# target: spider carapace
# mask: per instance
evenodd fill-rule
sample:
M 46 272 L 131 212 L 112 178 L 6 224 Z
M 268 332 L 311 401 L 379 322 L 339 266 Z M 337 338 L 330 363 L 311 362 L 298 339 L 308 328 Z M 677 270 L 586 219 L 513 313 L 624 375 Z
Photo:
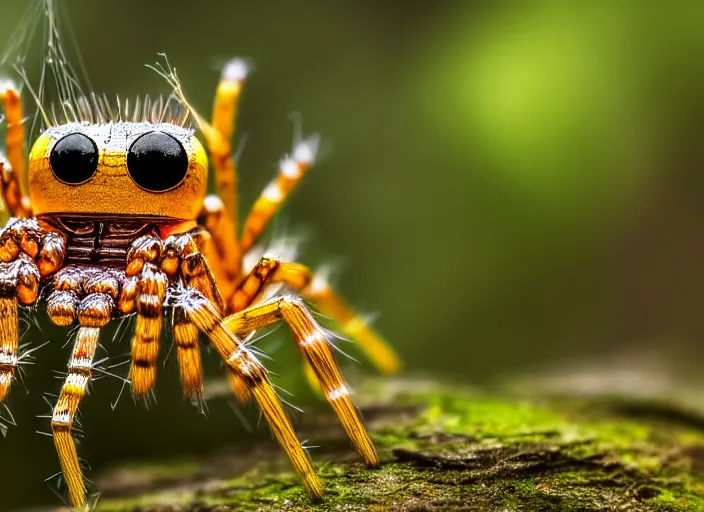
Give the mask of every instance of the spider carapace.
M 0 233 L 0 403 L 6 398 L 19 361 L 18 307 L 43 300 L 51 320 L 60 327 L 78 324 L 66 377 L 51 416 L 51 428 L 72 507 L 86 508 L 86 488 L 72 432 L 79 404 L 90 382 L 101 328 L 114 318 L 135 315 L 129 375 L 134 396 L 147 396 L 155 384 L 163 323 L 170 322 L 184 394 L 190 399 L 199 399 L 203 392 L 200 334 L 207 338 L 224 362 L 232 389 L 240 401 L 253 397 L 311 495 L 322 497 L 323 486 L 296 434 L 265 369 L 245 341 L 253 332 L 280 321 L 286 322 L 305 360 L 306 369 L 320 386 L 360 455 L 369 466 L 379 465 L 378 454 L 352 402 L 349 389 L 335 361 L 327 331 L 319 326 L 304 299 L 337 322 L 383 372 L 394 372 L 399 361 L 380 336 L 357 317 L 322 277 L 301 264 L 268 254 L 248 265 L 254 254 L 265 254 L 255 246 L 269 221 L 315 160 L 316 140 L 298 142 L 290 155 L 280 160 L 279 171 L 253 205 L 238 235 L 236 173 L 231 144 L 237 101 L 247 71 L 243 61 L 233 60 L 225 66 L 217 90 L 211 122 L 207 122 L 192 109 L 181 95 L 174 96 L 179 108 L 172 109 L 159 102 L 111 106 L 106 99 L 93 96 L 76 99 L 64 112 L 65 118 L 51 121 L 42 109 L 46 127 L 33 144 L 27 161 L 24 152 L 24 118 L 18 89 L 0 83 L 0 96 L 5 112 L 7 157 L 0 155 L 1 194 L 11 217 Z M 200 130 L 209 154 L 218 194 L 207 196 L 208 157 L 196 134 Z M 272 287 L 282 287 L 288 292 L 271 294 Z

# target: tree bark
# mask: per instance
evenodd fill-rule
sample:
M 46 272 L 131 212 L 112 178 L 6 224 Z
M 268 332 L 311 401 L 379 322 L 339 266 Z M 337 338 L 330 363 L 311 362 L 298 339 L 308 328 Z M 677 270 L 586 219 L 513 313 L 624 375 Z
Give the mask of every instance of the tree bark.
M 704 417 L 662 401 L 621 398 L 531 398 L 487 394 L 413 380 L 376 380 L 358 397 L 368 425 L 385 461 L 380 469 L 368 470 L 360 462 L 333 416 L 327 413 L 307 414 L 297 426 L 301 437 L 324 447 L 312 451 L 328 492 L 323 502 L 313 504 L 273 440 L 258 441 L 244 452 L 240 449 L 199 460 L 117 469 L 96 482 L 103 493 L 98 512 L 150 512 L 255 510 L 259 511 L 358 510 L 572 511 L 704 511 Z

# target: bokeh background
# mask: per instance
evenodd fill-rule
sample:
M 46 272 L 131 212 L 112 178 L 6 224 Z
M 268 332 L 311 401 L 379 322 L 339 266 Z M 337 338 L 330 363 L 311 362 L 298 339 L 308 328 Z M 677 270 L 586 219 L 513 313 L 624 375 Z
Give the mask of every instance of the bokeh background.
M 245 56 L 256 64 L 242 98 L 238 129 L 248 137 L 240 160 L 242 204 L 249 205 L 274 173 L 279 157 L 290 149 L 295 127 L 291 114 L 299 112 L 304 131 L 323 134 L 323 158 L 288 205 L 279 226 L 309 233 L 302 259 L 314 266 L 331 261 L 337 263 L 339 290 L 363 311 L 380 313 L 376 324 L 403 356 L 408 371 L 474 383 L 497 382 L 507 376 L 558 369 L 582 361 L 614 370 L 654 366 L 675 378 L 697 377 L 703 359 L 704 219 L 702 130 L 704 115 L 704 6 L 695 2 L 529 2 L 449 1 L 436 2 L 216 1 L 62 1 L 94 90 L 112 95 L 168 94 L 166 82 L 143 64 L 156 62 L 156 52 L 167 52 L 194 106 L 208 112 L 221 64 L 232 56 Z M 207 419 L 181 400 L 172 357 L 156 390 L 160 407 L 134 406 L 127 392 L 113 413 L 110 406 L 121 386 L 116 379 L 101 379 L 82 408 L 86 433 L 80 451 L 96 471 L 122 460 L 196 453 L 267 431 L 246 435 L 225 400 L 213 400 Z M 37 352 L 37 364 L 26 368 L 25 384 L 15 387 L 9 402 L 18 425 L 0 443 L 0 490 L 4 509 L 55 500 L 43 479 L 59 469 L 50 438 L 35 433 L 49 429 L 43 392 L 57 393 L 69 348 L 61 348 L 67 332 L 45 327 L 31 336 L 34 344 L 52 341 Z M 301 381 L 297 355 L 281 329 L 274 367 L 293 390 Z M 0 44 L 12 35 L 28 2 L 3 0 L 0 9 Z M 35 76 L 42 55 L 27 56 L 29 78 Z M 115 355 L 125 354 L 128 341 L 104 345 Z M 372 373 L 367 365 L 345 364 L 351 373 Z M 294 401 L 312 401 L 304 386 Z

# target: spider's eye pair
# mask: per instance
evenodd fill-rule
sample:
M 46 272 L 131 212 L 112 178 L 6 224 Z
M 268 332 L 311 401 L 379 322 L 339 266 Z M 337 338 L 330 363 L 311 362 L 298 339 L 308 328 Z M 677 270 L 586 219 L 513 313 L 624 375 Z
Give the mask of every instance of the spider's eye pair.
M 133 142 L 127 153 L 127 170 L 134 182 L 142 188 L 152 192 L 162 192 L 173 188 L 183 180 L 188 170 L 188 157 L 181 143 L 167 133 L 154 131 L 142 135 Z M 93 140 L 81 133 L 74 133 L 65 136 L 55 143 L 50 155 L 50 161 L 52 172 L 59 181 L 71 185 L 81 184 L 89 180 L 96 171 L 98 163 L 98 148 Z

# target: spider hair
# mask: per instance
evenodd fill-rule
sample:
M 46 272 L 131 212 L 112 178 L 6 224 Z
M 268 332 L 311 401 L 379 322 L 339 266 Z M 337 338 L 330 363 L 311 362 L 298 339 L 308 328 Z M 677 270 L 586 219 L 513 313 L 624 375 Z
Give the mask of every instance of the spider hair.
M 187 108 L 173 93 L 165 97 L 161 95 L 155 98 L 148 96 L 122 99 L 118 95 L 112 102 L 105 94 L 101 95 L 92 93 L 86 96 L 80 96 L 61 102 L 58 108 L 55 103 L 51 105 L 48 126 L 56 126 L 72 123 L 95 124 L 126 122 L 140 123 L 145 122 L 155 124 L 168 123 L 191 129 L 191 117 L 187 115 Z

